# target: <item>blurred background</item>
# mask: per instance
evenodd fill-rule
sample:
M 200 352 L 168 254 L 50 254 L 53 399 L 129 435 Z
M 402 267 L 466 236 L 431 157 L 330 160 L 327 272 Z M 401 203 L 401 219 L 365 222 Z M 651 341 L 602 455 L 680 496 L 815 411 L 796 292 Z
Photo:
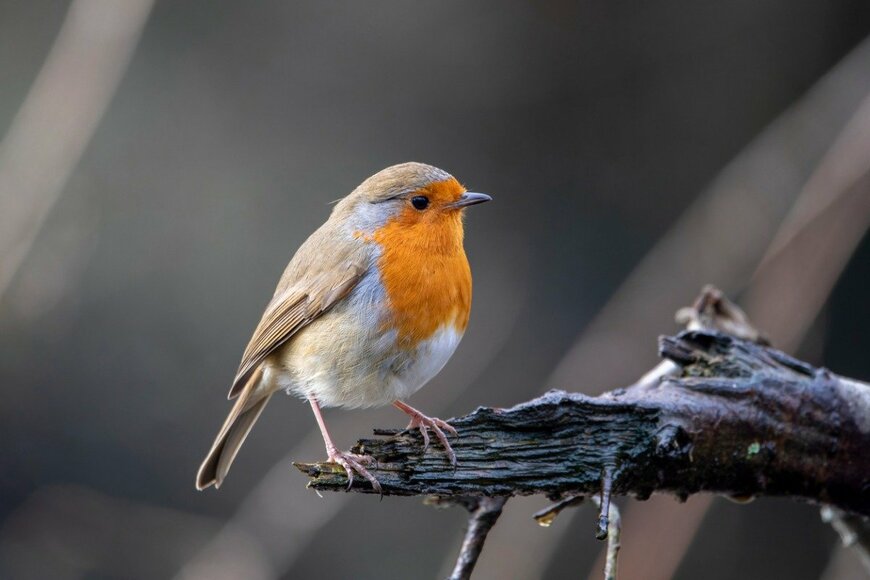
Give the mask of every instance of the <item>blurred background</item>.
M 656 336 L 678 330 L 672 315 L 712 282 L 739 301 L 778 347 L 842 374 L 870 380 L 870 239 L 870 4 L 863 0 L 782 0 L 680 3 L 543 0 L 376 2 L 0 0 L 0 498 L 0 578 L 438 578 L 451 569 L 467 518 L 461 510 L 433 510 L 417 500 L 312 493 L 290 461 L 323 459 L 322 443 L 309 407 L 289 397 L 269 405 L 220 491 L 195 492 L 194 473 L 229 408 L 225 396 L 243 349 L 290 255 L 328 215 L 331 203 L 384 166 L 413 159 L 438 165 L 496 201 L 468 213 L 466 244 L 475 277 L 474 309 L 464 343 L 446 369 L 411 402 L 442 418 L 465 414 L 479 405 L 510 406 L 555 387 L 593 394 L 631 383 L 656 363 Z M 778 499 L 741 505 L 698 495 L 682 505 L 667 496 L 640 503 L 623 497 L 622 578 L 859 579 L 862 573 L 814 507 Z M 530 518 L 544 498 L 510 501 L 479 562 L 476 578 L 601 578 L 600 543 L 594 539 L 595 509 L 582 506 L 544 530 Z M 395 410 L 326 411 L 335 438 L 346 448 L 376 427 L 403 427 L 407 419 Z

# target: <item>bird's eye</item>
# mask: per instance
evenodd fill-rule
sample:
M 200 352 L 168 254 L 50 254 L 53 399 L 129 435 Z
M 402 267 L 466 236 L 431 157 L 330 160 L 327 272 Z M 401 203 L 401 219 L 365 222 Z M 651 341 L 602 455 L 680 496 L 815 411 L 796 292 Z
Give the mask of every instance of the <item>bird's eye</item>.
M 425 196 L 416 196 L 411 199 L 411 202 L 414 208 L 421 211 L 425 209 L 429 206 L 429 199 Z

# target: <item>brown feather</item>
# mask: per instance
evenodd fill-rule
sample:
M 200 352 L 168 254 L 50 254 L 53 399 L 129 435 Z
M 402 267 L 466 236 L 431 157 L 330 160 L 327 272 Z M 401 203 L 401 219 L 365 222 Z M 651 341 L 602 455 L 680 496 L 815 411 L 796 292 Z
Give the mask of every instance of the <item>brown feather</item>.
M 260 381 L 262 371 L 258 369 L 250 378 L 242 391 L 242 395 L 235 403 L 217 436 L 209 452 L 200 467 L 197 474 L 196 487 L 201 490 L 211 485 L 220 486 L 241 445 L 273 393 L 269 392 L 258 391 L 257 387 Z
M 329 239 L 331 221 L 327 223 L 309 238 L 296 254 L 279 282 L 275 295 L 267 307 L 245 351 L 228 397 L 231 399 L 238 395 L 250 376 L 262 361 L 296 333 L 328 310 L 351 291 L 366 271 L 371 251 L 367 245 L 355 239 L 341 247 L 334 238 Z M 328 239 L 332 242 L 329 251 L 321 250 L 320 246 Z
M 330 220 L 314 233 L 298 250 L 279 281 L 275 295 L 269 304 L 246 349 L 229 395 L 230 399 L 238 397 L 197 474 L 197 489 L 203 489 L 211 485 L 220 486 L 242 444 L 273 393 L 274 385 L 262 385 L 262 362 L 280 346 L 346 296 L 363 276 L 370 262 L 371 246 L 353 238 L 342 237 L 336 230 L 335 222 Z

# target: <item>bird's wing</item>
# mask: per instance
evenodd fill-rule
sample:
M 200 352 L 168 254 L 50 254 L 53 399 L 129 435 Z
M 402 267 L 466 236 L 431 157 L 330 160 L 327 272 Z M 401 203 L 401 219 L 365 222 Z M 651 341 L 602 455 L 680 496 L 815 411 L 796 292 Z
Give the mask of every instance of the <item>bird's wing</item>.
M 334 238 L 330 239 L 328 230 L 321 229 L 309 238 L 293 258 L 279 283 L 274 297 L 267 307 L 244 353 L 229 395 L 230 400 L 242 391 L 250 377 L 264 359 L 299 331 L 331 308 L 354 288 L 368 268 L 369 253 L 359 239 L 342 244 Z

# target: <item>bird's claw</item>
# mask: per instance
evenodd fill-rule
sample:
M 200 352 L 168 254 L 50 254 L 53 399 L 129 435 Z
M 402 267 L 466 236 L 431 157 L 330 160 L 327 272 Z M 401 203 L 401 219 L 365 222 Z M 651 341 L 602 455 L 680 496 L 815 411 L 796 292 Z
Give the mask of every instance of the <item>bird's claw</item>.
M 457 461 L 456 456 L 447 438 L 445 431 L 449 432 L 452 436 L 458 436 L 458 431 L 446 422 L 437 418 L 429 417 L 418 412 L 411 414 L 411 420 L 406 429 L 409 430 L 418 429 L 423 437 L 424 447 L 424 453 L 428 448 L 430 441 L 428 430 L 432 430 L 444 448 L 453 467 L 457 466 Z
M 337 464 L 344 468 L 347 474 L 348 480 L 347 490 L 351 489 L 354 479 L 354 472 L 368 480 L 374 490 L 381 495 L 383 494 L 382 487 L 375 477 L 366 469 L 365 465 L 373 463 L 373 459 L 369 456 L 361 455 L 334 449 L 329 452 L 329 461 Z

